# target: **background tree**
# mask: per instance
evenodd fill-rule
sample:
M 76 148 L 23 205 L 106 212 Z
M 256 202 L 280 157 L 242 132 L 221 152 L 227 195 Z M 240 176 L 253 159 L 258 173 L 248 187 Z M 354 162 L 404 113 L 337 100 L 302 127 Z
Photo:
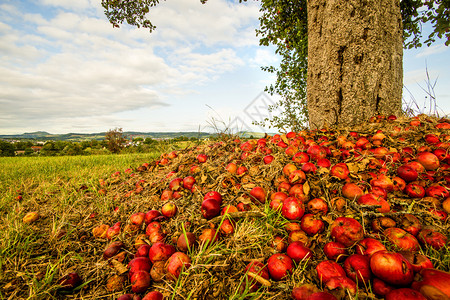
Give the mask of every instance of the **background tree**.
M 266 88 L 270 94 L 279 93 L 283 99 L 272 108 L 281 107 L 286 110 L 282 115 L 269 121 L 274 126 L 280 128 L 291 127 L 295 129 L 308 118 L 311 127 L 320 127 L 326 124 L 336 124 L 351 125 L 363 121 L 369 116 L 377 114 L 399 114 L 401 109 L 402 75 L 402 45 L 407 48 L 418 47 L 422 45 L 421 29 L 423 24 L 428 22 L 432 25 L 433 31 L 424 42 L 428 46 L 435 41 L 436 37 L 446 37 L 446 45 L 450 45 L 449 14 L 450 0 L 383 0 L 377 1 L 301 0 L 297 1 L 281 0 L 261 0 L 261 12 L 259 35 L 261 45 L 274 44 L 282 59 L 279 67 L 263 67 L 266 71 L 277 74 L 276 83 Z M 159 0 L 144 0 L 140 1 L 126 0 L 101 0 L 106 15 L 114 27 L 118 27 L 125 21 L 129 24 L 154 30 L 155 26 L 145 16 L 152 6 L 158 5 Z
M 123 145 L 126 140 L 123 134 L 122 128 L 116 128 L 108 131 L 105 135 L 105 139 L 107 143 L 107 149 L 113 153 L 118 153 L 122 150 L 123 146 Z

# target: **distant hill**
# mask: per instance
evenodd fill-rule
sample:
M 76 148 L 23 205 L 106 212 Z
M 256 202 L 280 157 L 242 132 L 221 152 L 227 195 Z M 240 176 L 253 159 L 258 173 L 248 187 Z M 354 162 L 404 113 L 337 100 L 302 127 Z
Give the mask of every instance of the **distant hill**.
M 38 131 L 34 132 L 20 134 L 10 135 L 0 135 L 0 139 L 19 139 L 41 141 L 46 141 L 50 140 L 57 141 L 59 140 L 64 141 L 72 141 L 97 140 L 103 140 L 105 137 L 105 132 L 95 133 L 87 133 L 89 134 L 81 133 L 53 134 L 43 131 Z M 214 134 L 203 132 L 141 132 L 129 131 L 122 133 L 128 138 L 135 138 L 140 137 L 144 138 L 144 139 L 148 137 L 154 139 L 170 139 L 180 137 L 182 136 L 190 138 L 192 137 L 199 138 L 206 138 L 211 136 Z

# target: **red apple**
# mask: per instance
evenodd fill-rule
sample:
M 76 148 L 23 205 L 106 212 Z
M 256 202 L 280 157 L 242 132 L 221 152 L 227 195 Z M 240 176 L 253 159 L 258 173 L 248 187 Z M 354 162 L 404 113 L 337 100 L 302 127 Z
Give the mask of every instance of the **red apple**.
M 157 210 L 151 210 L 146 213 L 145 214 L 144 220 L 147 225 L 151 223 L 154 219 L 160 216 L 162 214 Z
M 418 240 L 411 234 L 400 228 L 394 227 L 390 227 L 392 228 L 387 228 L 384 232 L 384 234 L 390 242 L 392 242 L 397 248 L 401 250 L 412 251 L 418 251 L 420 248 Z
M 402 217 L 400 225 L 402 229 L 415 236 L 417 236 L 417 235 L 421 229 L 421 224 L 418 218 L 411 214 L 404 214 Z
M 305 211 L 303 203 L 301 202 L 297 199 L 292 197 L 288 197 L 283 201 L 283 205 L 281 211 L 282 214 L 286 219 L 291 220 L 300 220 L 304 214 Z
M 420 275 L 412 284 L 412 288 L 418 291 L 422 294 L 428 299 L 450 299 L 450 273 L 434 269 L 424 269 L 419 273 Z
M 264 204 L 266 199 L 266 193 L 264 189 L 262 187 L 256 186 L 250 192 L 251 199 L 260 203 Z
M 343 180 L 348 178 L 349 172 L 350 174 L 348 167 L 345 163 L 339 163 L 331 167 L 330 174 L 331 175 Z
M 124 243 L 120 241 L 115 241 L 113 242 L 107 246 L 103 253 L 103 257 L 104 259 L 108 259 L 117 255 L 124 246 Z
M 301 164 L 309 162 L 309 157 L 307 153 L 303 152 L 299 152 L 293 155 L 292 160 L 293 161 L 296 163 Z
M 323 250 L 327 258 L 330 260 L 338 261 L 345 257 L 348 253 L 347 248 L 342 243 L 338 242 L 333 242 L 333 241 L 325 244 Z
M 121 222 L 118 222 L 113 225 L 113 226 L 108 228 L 106 232 L 106 236 L 108 240 L 110 240 L 119 235 L 120 233 L 121 226 Z
M 305 182 L 306 180 L 306 174 L 301 170 L 293 170 L 289 175 L 289 183 L 292 184 L 301 184 Z
M 364 255 L 358 254 L 353 254 L 348 257 L 344 262 L 344 269 L 348 277 L 359 284 L 368 284 L 372 277 L 372 273 L 370 267 L 370 261 L 369 257 Z
M 204 200 L 211 199 L 211 198 L 215 200 L 221 205 L 222 205 L 222 195 L 216 191 L 208 191 L 204 196 Z
M 380 279 L 384 281 L 389 284 L 401 286 L 406 286 L 410 284 L 413 280 L 414 274 L 411 264 L 400 254 L 395 252 L 385 251 L 379 251 L 370 256 L 370 266 L 372 273 Z
M 182 183 L 184 188 L 190 190 L 191 190 L 195 183 L 196 183 L 196 179 L 192 176 L 185 176 L 187 177 L 183 178 L 183 182 Z
M 197 157 L 196 157 L 199 163 L 204 163 L 206 162 L 208 158 L 207 155 L 203 154 L 198 154 Z
M 334 261 L 330 260 L 326 260 L 321 262 L 316 266 L 316 271 L 317 271 L 320 282 L 327 283 L 331 278 L 336 277 L 346 277 L 346 273 L 344 269 L 337 263 Z
M 176 281 L 180 275 L 183 269 L 184 270 L 185 270 L 189 268 L 191 264 L 191 260 L 188 255 L 182 252 L 174 252 L 168 259 L 165 265 L 166 270 L 169 277 L 171 279 Z
M 422 269 L 433 268 L 433 265 L 430 259 L 426 256 L 418 252 L 406 251 L 400 251 L 399 253 L 403 255 L 408 261 L 411 265 L 413 269 L 414 272 L 417 273 L 421 271 Z
M 212 198 L 208 198 L 202 202 L 201 209 L 202 216 L 209 220 L 219 215 L 221 210 L 220 205 L 216 200 Z
M 386 295 L 391 291 L 395 289 L 396 288 L 391 285 L 390 285 L 382 280 L 375 277 L 373 280 L 372 285 L 373 292 L 377 295 L 382 296 L 382 297 Z
M 335 241 L 339 242 L 343 244 L 347 247 L 351 246 L 355 243 L 359 241 L 364 238 L 363 228 L 360 223 L 356 220 L 352 218 L 346 217 L 339 217 L 335 219 L 330 228 L 331 232 L 331 235 Z
M 373 254 L 379 251 L 386 250 L 386 248 L 380 241 L 373 238 L 365 238 L 357 243 L 356 246 L 356 252 L 360 254 L 369 256 L 369 257 Z
M 148 293 L 141 299 L 144 300 L 163 300 L 164 297 L 162 293 L 158 291 L 152 291 Z
M 291 273 L 294 266 L 292 259 L 288 256 L 282 253 L 277 253 L 272 255 L 271 255 L 268 260 L 267 265 L 269 271 L 270 277 L 276 281 L 280 281 Z
M 81 286 L 82 281 L 81 277 L 76 272 L 72 272 L 65 275 L 61 278 L 58 281 L 58 285 L 62 286 L 59 289 L 61 290 L 70 291 L 79 286 L 80 284 Z
M 307 149 L 307 153 L 312 160 L 317 161 L 317 160 L 325 158 L 327 154 L 325 149 L 323 147 L 316 145 L 312 145 Z
M 328 205 L 326 201 L 324 199 L 320 198 L 314 198 L 307 203 L 307 209 L 310 213 L 315 214 L 321 214 L 326 215 L 328 211 Z
M 177 207 L 175 203 L 171 202 L 167 202 L 169 203 L 164 204 L 161 209 L 161 212 L 165 217 L 170 218 L 176 215 L 177 211 Z
M 135 293 L 142 293 L 144 292 L 150 287 L 151 283 L 151 278 L 149 272 L 150 271 L 139 270 L 135 272 L 134 272 L 130 278 L 131 286 L 132 291 Z
M 424 187 L 416 183 L 408 183 L 410 184 L 406 185 L 405 191 L 408 196 L 412 198 L 423 198 L 425 195 L 425 191 Z
M 438 168 L 439 168 L 440 163 L 438 157 L 434 154 L 430 152 L 422 152 L 417 155 L 417 161 L 422 165 L 423 165 L 426 170 L 435 170 Z
M 410 166 L 406 165 L 402 165 L 397 168 L 397 172 L 398 176 L 407 182 L 411 182 L 416 180 L 418 177 L 418 172 Z
M 298 286 L 293 288 L 292 293 L 292 298 L 295 300 L 300 300 L 311 299 L 309 298 L 312 294 L 317 293 L 320 291 L 315 285 L 311 284 L 304 284 L 300 286 Z
M 398 289 L 392 290 L 385 295 L 385 300 L 406 300 L 404 299 L 413 300 L 424 300 L 428 299 L 426 298 L 419 292 L 415 290 L 408 288 L 402 288 Z
M 312 294 L 305 300 L 337 300 L 337 298 L 333 295 L 327 292 L 317 292 Z
M 328 289 L 332 290 L 337 289 L 341 289 L 348 292 L 353 295 L 356 294 L 357 287 L 356 286 L 355 282 L 346 276 L 338 276 L 330 278 L 330 280 L 326 281 L 325 285 Z
M 267 155 L 263 157 L 263 160 L 264 164 L 270 164 L 274 159 L 275 158 L 271 155 Z
M 301 229 L 308 234 L 308 235 L 313 236 L 324 231 L 325 227 L 325 224 L 320 217 L 317 216 L 312 214 L 305 214 L 302 218 L 300 224 Z
M 302 242 L 296 241 L 297 242 L 292 242 L 287 248 L 286 253 L 292 260 L 298 264 L 299 263 L 303 260 L 310 259 L 312 258 L 313 254 L 313 252 L 308 248 L 304 246 Z
M 361 196 L 357 199 L 358 204 L 365 205 L 382 206 L 375 209 L 380 213 L 386 213 L 390 211 L 390 206 L 388 202 L 386 200 L 379 196 L 377 196 L 371 193 L 368 193 Z
M 129 274 L 130 279 L 132 275 L 138 271 L 143 271 L 150 272 L 151 268 L 151 260 L 147 257 L 138 257 L 133 259 L 128 263 L 129 273 Z
M 357 199 L 364 194 L 364 192 L 359 186 L 354 183 L 347 183 L 343 186 L 342 191 L 342 195 L 348 199 L 353 200 Z
M 168 259 L 172 254 L 176 252 L 176 250 L 173 245 L 163 243 L 161 242 L 157 242 L 153 244 L 149 250 L 149 254 L 148 256 L 151 262 L 154 263 L 157 261 L 164 261 Z
M 436 231 L 435 230 L 426 228 L 426 229 L 421 230 L 417 236 L 417 240 L 424 245 L 428 245 L 432 247 L 437 250 L 438 250 L 445 246 L 447 242 L 447 237 L 443 234 Z
M 203 229 L 201 234 L 199 237 L 200 244 L 206 244 L 209 246 L 213 244 L 218 241 L 219 235 L 218 233 L 215 229 L 211 228 L 206 228 L 204 229 Z
M 139 213 L 135 213 L 130 216 L 130 223 L 134 224 L 140 227 L 144 223 L 145 217 L 145 213 L 141 212 L 137 212 Z
M 255 279 L 254 280 L 253 274 L 259 276 L 264 279 L 267 280 L 269 279 L 269 272 L 267 266 L 266 267 L 263 263 L 256 261 L 252 261 L 246 266 L 245 270 L 245 274 L 247 282 L 248 282 L 250 291 L 255 292 L 261 286 L 260 282 Z

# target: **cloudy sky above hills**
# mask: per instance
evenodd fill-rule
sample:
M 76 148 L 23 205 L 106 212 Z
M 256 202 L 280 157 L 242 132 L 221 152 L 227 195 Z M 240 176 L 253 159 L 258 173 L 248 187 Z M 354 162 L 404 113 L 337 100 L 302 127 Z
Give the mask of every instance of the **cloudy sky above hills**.
M 164 2 L 150 12 L 150 18 L 157 28 L 151 35 L 147 30 L 124 26 L 114 29 L 106 19 L 99 0 L 47 0 L 25 1 L 3 0 L 0 4 L 0 134 L 11 134 L 42 130 L 54 133 L 80 132 L 84 133 L 105 131 L 119 126 L 126 131 L 183 131 L 212 130 L 211 125 L 219 127 L 233 123 L 238 129 L 263 131 L 251 125 L 251 119 L 258 120 L 266 114 L 263 107 L 275 100 L 260 93 L 275 79 L 271 75 L 260 70 L 260 66 L 278 64 L 273 48 L 259 47 L 255 29 L 259 23 L 259 3 L 253 1 L 243 4 L 222 0 L 209 1 L 205 6 L 194 0 L 171 0 Z M 425 87 L 426 67 L 433 82 L 437 79 L 435 91 L 439 107 L 450 114 L 450 92 L 449 49 L 440 41 L 431 47 L 405 51 L 404 82 L 420 106 L 424 106 L 425 95 L 420 86 Z M 409 93 L 405 93 L 406 100 L 410 99 Z

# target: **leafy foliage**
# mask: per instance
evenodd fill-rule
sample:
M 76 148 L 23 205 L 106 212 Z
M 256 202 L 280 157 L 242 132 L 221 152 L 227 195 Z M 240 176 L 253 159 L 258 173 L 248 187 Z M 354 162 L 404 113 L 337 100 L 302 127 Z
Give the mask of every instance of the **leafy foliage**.
M 281 130 L 299 130 L 306 124 L 307 118 L 306 82 L 307 76 L 307 17 L 306 0 L 295 1 L 283 0 L 261 0 L 261 8 L 260 27 L 257 31 L 257 35 L 260 36 L 260 45 L 267 46 L 272 45 L 276 46 L 276 53 L 282 58 L 279 67 L 265 65 L 262 69 L 277 76 L 274 84 L 266 87 L 266 91 L 272 95 L 277 94 L 281 95 L 281 100 L 269 108 L 271 112 L 281 107 L 282 111 L 281 115 L 254 124 L 277 128 Z M 405 49 L 421 47 L 423 43 L 429 46 L 436 41 L 436 37 L 447 39 L 445 45 L 450 45 L 450 33 L 449 16 L 450 0 L 401 0 L 400 5 L 404 30 L 403 35 Z M 152 31 L 156 28 L 146 17 L 149 9 L 160 2 L 156 0 L 141 0 L 137 1 L 129 0 L 101 0 L 106 15 L 115 28 L 125 21 L 129 24 L 146 28 Z M 422 25 L 426 23 L 430 23 L 433 28 L 432 32 L 422 43 Z M 208 0 L 199 0 L 204 4 Z M 248 0 L 239 0 L 240 3 Z
M 107 148 L 113 153 L 119 153 L 123 147 L 123 143 L 126 141 L 124 136 L 123 133 L 122 128 L 116 128 L 110 130 L 105 134 L 105 138 L 107 142 Z

